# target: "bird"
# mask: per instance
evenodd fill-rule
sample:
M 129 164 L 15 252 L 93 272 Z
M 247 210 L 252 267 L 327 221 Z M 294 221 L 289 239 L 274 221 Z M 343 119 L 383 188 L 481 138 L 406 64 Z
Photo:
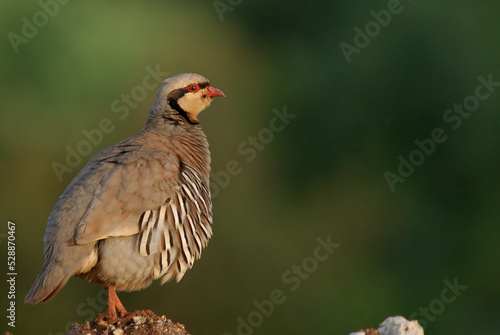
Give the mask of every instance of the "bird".
M 199 124 L 198 115 L 210 105 L 214 97 L 226 97 L 222 91 L 211 86 L 209 80 L 201 75 L 193 73 L 182 73 L 164 80 L 148 113 L 146 124 L 137 134 L 95 154 L 69 184 L 58 200 L 48 218 L 44 239 L 45 260 L 41 270 L 25 299 L 25 303 L 32 304 L 48 301 L 56 295 L 72 276 L 104 286 L 108 295 L 108 308 L 100 317 L 112 323 L 131 315 L 118 298 L 117 291 L 134 291 L 146 288 L 157 278 L 162 284 L 174 278 L 178 282 L 199 257 L 212 235 L 212 205 L 209 186 L 210 170 L 210 153 L 207 138 Z

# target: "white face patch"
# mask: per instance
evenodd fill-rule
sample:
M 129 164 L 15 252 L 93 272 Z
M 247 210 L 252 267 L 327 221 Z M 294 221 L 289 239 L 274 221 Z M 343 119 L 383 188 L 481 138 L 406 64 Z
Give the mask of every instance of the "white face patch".
M 212 101 L 212 97 L 203 97 L 202 94 L 203 94 L 202 90 L 198 90 L 200 91 L 194 93 L 190 92 L 187 93 L 183 96 L 177 100 L 178 105 L 186 112 L 191 121 L 198 122 L 197 115 L 205 109 L 210 105 Z

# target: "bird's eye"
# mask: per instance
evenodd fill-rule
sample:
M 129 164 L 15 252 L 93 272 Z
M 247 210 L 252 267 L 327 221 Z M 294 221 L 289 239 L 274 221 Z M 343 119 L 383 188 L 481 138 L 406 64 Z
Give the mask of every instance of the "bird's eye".
M 199 86 L 195 84 L 192 84 L 188 86 L 187 89 L 191 92 L 197 92 L 199 90 Z

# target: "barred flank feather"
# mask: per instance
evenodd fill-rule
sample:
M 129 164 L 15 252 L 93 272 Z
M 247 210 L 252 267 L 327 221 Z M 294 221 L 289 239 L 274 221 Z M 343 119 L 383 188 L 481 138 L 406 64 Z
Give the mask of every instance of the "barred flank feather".
M 186 271 L 193 266 L 194 261 L 200 257 L 202 249 L 206 246 L 212 234 L 212 208 L 208 182 L 191 166 L 183 164 L 181 174 L 181 183 L 178 193 L 155 210 L 147 211 L 141 216 L 139 224 L 140 228 L 140 233 L 138 241 L 138 250 L 142 256 L 157 255 L 157 260 L 154 272 L 154 279 L 162 278 L 162 284 L 176 276 L 176 281 L 180 281 Z

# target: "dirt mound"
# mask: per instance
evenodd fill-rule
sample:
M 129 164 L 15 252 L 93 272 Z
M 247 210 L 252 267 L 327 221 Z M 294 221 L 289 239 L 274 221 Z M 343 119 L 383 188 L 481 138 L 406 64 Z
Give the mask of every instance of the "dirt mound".
M 87 321 L 82 324 L 74 323 L 70 328 L 67 335 L 152 335 L 190 335 L 185 329 L 184 325 L 178 323 L 174 323 L 163 315 L 159 316 L 149 310 L 148 310 L 134 312 L 132 317 L 123 322 L 119 321 L 113 324 L 109 324 L 105 321 L 99 319 L 99 316 L 95 319 L 91 321 Z

